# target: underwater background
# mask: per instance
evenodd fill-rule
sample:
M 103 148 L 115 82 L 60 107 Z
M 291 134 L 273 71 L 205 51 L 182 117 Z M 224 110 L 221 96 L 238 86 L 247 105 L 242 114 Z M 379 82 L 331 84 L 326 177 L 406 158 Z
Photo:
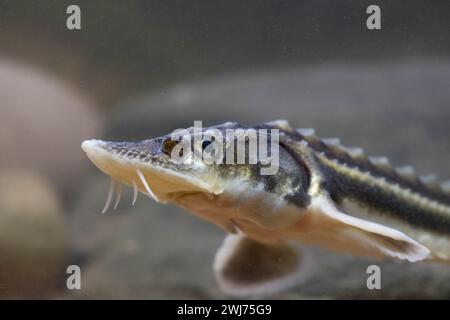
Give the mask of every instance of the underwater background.
M 450 3 L 446 1 L 254 1 L 174 1 L 0 1 L 0 298 L 93 299 L 191 299 L 228 298 L 218 289 L 212 274 L 213 258 L 225 235 L 223 231 L 174 206 L 158 204 L 141 195 L 132 208 L 129 189 L 117 210 L 101 215 L 109 180 L 88 161 L 79 145 L 84 139 L 137 140 L 150 138 L 191 126 L 194 120 L 202 120 L 204 126 L 230 121 L 252 124 L 277 119 L 286 119 L 295 127 L 313 127 L 320 137 L 339 137 L 345 145 L 362 147 L 370 155 L 386 155 L 394 165 L 413 165 L 420 174 L 434 173 L 443 181 L 450 179 Z M 278 299 L 385 299 L 450 298 L 450 266 L 444 265 L 370 260 L 313 248 L 312 252 L 318 266 L 307 282 L 281 293 L 267 297 Z M 367 290 L 366 267 L 374 262 L 382 268 L 382 290 Z M 382 30 L 368 30 L 366 8 L 373 3 L 381 7 Z M 67 265 L 80 265 L 82 278 L 80 291 L 66 288 Z M 66 28 L 67 6 L 77 4 L 81 10 L 81 31 Z

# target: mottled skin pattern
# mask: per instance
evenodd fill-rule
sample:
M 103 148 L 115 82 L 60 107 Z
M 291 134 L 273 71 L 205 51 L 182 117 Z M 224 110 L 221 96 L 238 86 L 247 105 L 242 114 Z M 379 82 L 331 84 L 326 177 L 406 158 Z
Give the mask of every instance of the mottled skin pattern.
M 256 164 L 236 164 L 236 155 L 237 141 L 234 145 L 235 153 L 235 164 L 231 165 L 225 163 L 221 164 L 213 163 L 202 168 L 202 175 L 211 176 L 217 176 L 221 179 L 234 179 L 239 180 L 253 187 L 262 182 L 266 191 L 283 198 L 296 205 L 303 207 L 307 207 L 309 200 L 307 193 L 308 185 L 308 174 L 305 167 L 280 143 L 279 156 L 280 161 L 278 173 L 274 175 L 261 175 L 260 170 L 263 165 L 258 157 Z M 171 159 L 171 154 L 172 150 L 178 142 L 172 141 L 170 134 L 158 138 L 136 142 L 107 142 L 103 147 L 107 150 L 122 157 L 132 160 L 136 160 L 156 165 L 175 170 L 182 173 L 190 174 L 195 176 L 199 174 L 191 165 L 187 165 L 183 163 L 173 163 Z M 211 127 L 220 130 L 225 137 L 227 129 L 266 129 L 279 128 L 275 126 L 243 126 L 236 123 L 226 123 L 228 124 Z M 249 150 L 248 145 L 247 140 L 245 150 L 247 160 Z M 224 145 L 224 155 L 228 147 Z M 192 142 L 193 150 L 196 146 Z M 188 130 L 193 134 L 192 129 Z

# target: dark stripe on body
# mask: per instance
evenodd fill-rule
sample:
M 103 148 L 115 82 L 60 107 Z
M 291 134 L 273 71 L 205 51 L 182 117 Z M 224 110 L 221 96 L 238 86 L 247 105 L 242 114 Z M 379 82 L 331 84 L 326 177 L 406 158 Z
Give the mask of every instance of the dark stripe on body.
M 337 172 L 319 159 L 317 159 L 325 178 L 323 187 L 328 191 L 335 202 L 339 204 L 345 199 L 352 199 L 356 200 L 360 203 L 376 210 L 382 214 L 404 221 L 412 225 L 435 231 L 441 233 L 450 234 L 450 216 L 446 217 L 436 212 L 431 208 L 428 210 L 424 208 L 417 206 L 405 199 L 398 197 L 394 194 L 378 186 L 371 185 L 359 180 Z
M 450 215 L 446 217 L 431 208 L 428 210 L 411 203 L 406 199 L 400 198 L 391 192 L 385 190 L 381 187 L 370 185 L 365 182 L 338 172 L 321 161 L 316 156 L 316 161 L 320 165 L 325 181 L 324 189 L 328 190 L 334 201 L 339 204 L 344 198 L 356 200 L 362 204 L 374 209 L 381 213 L 416 226 L 421 227 L 441 233 L 450 234 Z M 367 172 L 375 178 L 384 178 L 386 182 L 393 185 L 397 184 L 402 188 L 408 189 L 430 200 L 437 202 L 450 207 L 450 196 L 438 191 L 429 188 L 417 179 L 410 181 L 400 176 L 393 170 L 381 169 L 372 164 L 366 156 L 353 158 L 347 153 L 329 147 L 319 139 L 308 139 L 295 130 L 286 130 L 279 127 L 262 124 L 261 125 L 244 127 L 242 128 L 267 129 L 276 128 L 280 130 L 280 143 L 300 164 L 305 169 L 307 186 L 300 194 L 304 197 L 305 191 L 309 189 L 311 173 L 302 160 L 300 155 L 295 152 L 296 148 L 290 147 L 290 143 L 307 142 L 308 147 L 315 153 L 322 153 L 329 159 L 333 159 L 351 168 L 356 168 L 363 173 Z M 304 205 L 306 199 L 299 201 Z M 297 197 L 294 196 L 291 201 Z
M 352 158 L 348 153 L 336 150 L 327 146 L 320 138 L 314 139 L 309 139 L 303 136 L 295 130 L 289 131 L 277 128 L 282 132 L 290 139 L 297 142 L 305 141 L 312 150 L 318 153 L 324 153 L 325 156 L 330 159 L 334 159 L 341 163 L 345 164 L 350 168 L 354 167 L 358 168 L 361 172 L 369 172 L 373 177 L 384 178 L 389 182 L 393 184 L 398 184 L 402 187 L 409 189 L 426 197 L 435 200 L 444 204 L 450 206 L 450 196 L 440 191 L 429 188 L 418 179 L 410 180 L 404 178 L 397 174 L 393 169 L 389 170 L 381 169 L 372 164 L 366 156 L 356 158 Z M 266 125 L 261 125 L 256 128 L 274 128 Z
M 450 205 L 450 197 L 442 192 L 436 191 L 429 188 L 417 179 L 410 181 L 401 177 L 393 170 L 383 170 L 375 166 L 365 157 L 355 159 L 344 153 L 336 153 L 325 145 L 322 141 L 319 140 L 313 143 L 309 142 L 308 146 L 316 152 L 322 152 L 330 159 L 335 159 L 340 163 L 344 163 L 350 168 L 354 167 L 358 168 L 361 172 L 369 172 L 373 177 L 380 178 L 385 178 L 390 184 L 397 184 L 404 188 L 409 189 L 426 197 L 442 203 L 446 205 Z M 304 140 L 303 136 L 298 138 Z

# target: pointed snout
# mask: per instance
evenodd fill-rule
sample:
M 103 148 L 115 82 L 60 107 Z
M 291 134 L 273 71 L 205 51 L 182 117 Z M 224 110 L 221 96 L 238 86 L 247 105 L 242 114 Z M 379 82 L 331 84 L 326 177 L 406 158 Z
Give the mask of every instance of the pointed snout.
M 88 154 L 93 152 L 96 148 L 101 147 L 105 142 L 101 140 L 91 139 L 90 140 L 86 140 L 82 142 L 81 146 L 82 150 Z

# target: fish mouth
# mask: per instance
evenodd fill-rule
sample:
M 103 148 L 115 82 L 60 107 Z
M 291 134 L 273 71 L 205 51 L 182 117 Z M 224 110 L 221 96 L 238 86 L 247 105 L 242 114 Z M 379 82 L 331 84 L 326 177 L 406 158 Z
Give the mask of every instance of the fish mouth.
M 106 203 L 103 212 L 107 210 L 111 203 L 114 189 L 118 190 L 114 208 L 116 208 L 120 200 L 122 184 L 132 187 L 134 191 L 133 200 L 134 205 L 138 192 L 145 194 L 158 202 L 165 203 L 170 202 L 175 196 L 181 193 L 187 193 L 196 192 L 218 194 L 221 192 L 218 188 L 202 180 L 166 167 L 156 162 L 145 162 L 138 159 L 131 159 L 112 152 L 107 149 L 110 142 L 100 140 L 91 139 L 82 142 L 81 147 L 93 164 L 102 172 L 111 177 L 111 181 Z

